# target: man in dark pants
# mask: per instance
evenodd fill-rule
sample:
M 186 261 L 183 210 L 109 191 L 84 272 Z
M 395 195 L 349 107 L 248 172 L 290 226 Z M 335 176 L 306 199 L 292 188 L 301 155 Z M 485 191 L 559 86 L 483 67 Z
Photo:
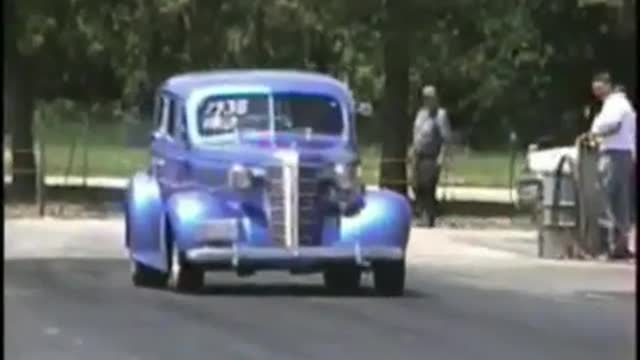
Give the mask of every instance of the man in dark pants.
M 425 86 L 422 91 L 423 105 L 417 113 L 413 129 L 413 143 L 412 148 L 414 160 L 414 169 L 416 204 L 420 220 L 430 227 L 435 225 L 437 206 L 437 200 L 436 193 L 441 167 L 445 156 L 446 144 L 450 141 L 451 133 L 446 111 L 439 106 L 436 90 L 434 86 Z
M 595 76 L 592 82 L 592 89 L 595 96 L 604 102 L 601 110 L 594 120 L 589 135 L 599 141 L 599 155 L 598 162 L 599 184 L 603 192 L 605 200 L 605 208 L 603 220 L 610 223 L 613 236 L 608 236 L 609 244 L 609 254 L 611 258 L 626 258 L 630 256 L 628 245 L 630 227 L 633 186 L 633 180 L 632 173 L 636 150 L 635 146 L 636 114 L 625 94 L 614 90 L 610 75 L 604 73 Z

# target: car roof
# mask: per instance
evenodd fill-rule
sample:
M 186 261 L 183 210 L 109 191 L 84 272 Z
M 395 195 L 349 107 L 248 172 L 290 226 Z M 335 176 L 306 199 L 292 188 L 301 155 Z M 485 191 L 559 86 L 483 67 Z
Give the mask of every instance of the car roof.
M 327 94 L 342 100 L 351 101 L 351 93 L 345 84 L 327 75 L 309 71 L 287 70 L 261 70 L 250 69 L 246 70 L 226 70 L 195 72 L 174 75 L 165 81 L 161 89 L 187 99 L 192 92 L 206 87 L 232 85 L 249 86 L 257 85 L 269 87 L 275 92 L 299 92 Z

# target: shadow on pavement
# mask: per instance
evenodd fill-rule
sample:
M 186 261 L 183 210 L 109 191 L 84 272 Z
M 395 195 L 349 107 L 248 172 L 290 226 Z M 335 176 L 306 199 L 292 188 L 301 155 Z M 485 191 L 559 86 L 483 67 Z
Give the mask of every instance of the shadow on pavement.
M 208 281 L 203 290 L 194 296 L 246 296 L 250 297 L 255 296 L 280 297 L 324 297 L 347 298 L 377 298 L 384 299 L 385 297 L 380 295 L 372 288 L 365 285 L 361 289 L 356 292 L 343 294 L 332 292 L 327 289 L 321 284 L 284 284 L 280 283 L 242 284 L 216 284 Z M 417 291 L 407 289 L 401 298 L 423 298 L 428 297 Z M 391 299 L 394 297 L 387 297 Z
M 141 292 L 146 290 L 167 293 L 174 292 L 170 289 L 137 289 L 131 282 L 129 261 L 122 259 L 99 259 L 64 258 L 50 259 L 28 258 L 24 259 L 5 259 L 5 282 L 12 282 L 41 283 L 41 280 L 54 276 L 65 282 L 88 289 L 99 287 L 115 291 L 128 290 Z M 219 297 L 314 297 L 341 298 L 373 298 L 386 299 L 377 293 L 363 276 L 363 285 L 360 290 L 354 293 L 342 294 L 337 294 L 330 291 L 323 286 L 321 278 L 315 277 L 289 275 L 287 271 L 258 274 L 250 279 L 238 277 L 234 272 L 226 271 L 224 272 L 208 272 L 205 285 L 201 292 L 190 294 L 178 294 L 187 297 L 202 297 L 206 296 Z M 428 298 L 432 297 L 408 288 L 402 298 Z M 388 299 L 398 299 L 392 297 Z

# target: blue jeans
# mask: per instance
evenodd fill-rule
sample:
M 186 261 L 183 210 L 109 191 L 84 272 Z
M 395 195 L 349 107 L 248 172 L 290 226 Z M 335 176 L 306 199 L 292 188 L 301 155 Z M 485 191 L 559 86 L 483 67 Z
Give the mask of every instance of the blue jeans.
M 611 250 L 627 249 L 627 238 L 631 225 L 632 207 L 635 206 L 633 197 L 635 184 L 632 184 L 633 180 L 633 163 L 631 151 L 617 150 L 605 150 L 600 153 L 598 161 L 598 169 L 600 185 L 603 192 L 605 202 L 603 215 L 604 219 L 612 223 L 614 230 L 614 235 L 609 244 Z
M 439 181 L 440 171 L 440 166 L 435 158 L 427 157 L 417 157 L 415 166 L 416 190 L 416 203 L 419 216 L 425 215 L 431 218 L 430 223 L 437 214 L 437 186 Z

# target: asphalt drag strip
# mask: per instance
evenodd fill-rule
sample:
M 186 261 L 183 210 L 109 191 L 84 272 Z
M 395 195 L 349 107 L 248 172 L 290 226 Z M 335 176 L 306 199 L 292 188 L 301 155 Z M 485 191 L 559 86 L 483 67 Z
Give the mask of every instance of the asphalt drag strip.
M 463 239 L 505 238 L 505 242 L 532 235 L 522 231 L 414 230 L 409 251 L 407 293 L 403 298 L 379 298 L 371 289 L 371 278 L 366 276 L 361 293 L 350 297 L 333 296 L 324 289 L 320 276 L 294 276 L 274 271 L 243 279 L 229 273 L 208 273 L 206 289 L 198 295 L 185 295 L 166 290 L 136 289 L 130 282 L 128 262 L 122 248 L 122 220 L 49 220 L 10 220 L 5 222 L 5 357 L 9 359 L 49 360 L 100 359 L 143 359 L 156 360 L 182 358 L 249 359 L 497 359 L 635 359 L 635 267 L 628 264 L 582 264 L 541 261 L 520 252 L 497 247 L 468 245 Z

